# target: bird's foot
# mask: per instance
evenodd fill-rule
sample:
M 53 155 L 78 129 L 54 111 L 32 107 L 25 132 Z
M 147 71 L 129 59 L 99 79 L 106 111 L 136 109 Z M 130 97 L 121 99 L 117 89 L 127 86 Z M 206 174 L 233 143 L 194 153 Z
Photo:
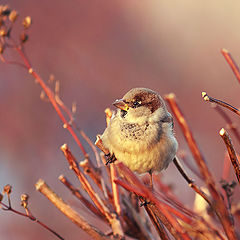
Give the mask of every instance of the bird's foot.
M 107 159 L 106 163 L 104 164 L 106 165 L 110 164 L 116 161 L 117 160 L 113 152 L 112 156 L 109 152 L 108 154 L 105 154 L 105 155 Z
M 151 201 L 144 201 L 146 202 L 141 202 L 139 206 L 141 207 L 146 206 L 151 203 L 149 202 Z
M 139 197 L 140 203 L 139 207 L 140 206 L 141 207 L 146 206 L 151 203 L 151 202 L 147 200 L 147 199 L 143 197 Z

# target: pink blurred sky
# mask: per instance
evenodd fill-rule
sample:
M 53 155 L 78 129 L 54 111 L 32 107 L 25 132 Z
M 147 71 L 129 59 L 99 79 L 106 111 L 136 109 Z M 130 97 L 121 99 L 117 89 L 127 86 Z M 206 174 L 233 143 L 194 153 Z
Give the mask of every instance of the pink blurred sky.
M 52 73 L 61 85 L 60 94 L 69 107 L 74 100 L 77 104 L 76 122 L 94 142 L 96 134 L 100 133 L 105 129 L 104 109 L 111 106 L 112 102 L 133 87 L 143 86 L 158 91 L 161 95 L 174 92 L 214 175 L 219 181 L 225 149 L 218 132 L 225 124 L 209 105 L 201 99 L 201 92 L 206 91 L 211 95 L 239 107 L 239 96 L 240 86 L 220 52 L 220 48 L 227 48 L 240 65 L 240 59 L 239 2 L 218 0 L 208 1 L 193 1 L 189 0 L 177 1 L 132 0 L 126 1 L 95 0 L 85 1 L 57 1 L 1 0 L 0 4 L 8 4 L 20 13 L 20 18 L 28 15 L 32 17 L 33 23 L 29 32 L 30 38 L 26 45 L 27 54 L 37 72 L 46 80 Z M 29 75 L 21 68 L 0 63 L 0 165 L 0 187 L 8 183 L 13 186 L 13 204 L 19 209 L 19 195 L 25 191 L 31 196 L 30 205 L 34 214 L 67 239 L 89 239 L 86 235 L 60 213 L 43 197 L 34 189 L 34 185 L 39 178 L 45 179 L 65 200 L 77 205 L 71 195 L 57 180 L 60 173 L 74 179 L 59 148 L 66 141 L 80 161 L 83 157 L 74 141 L 67 131 L 63 129 L 60 120 L 50 104 L 39 99 L 40 89 Z M 6 212 L 0 211 L 0 235 L 2 240 L 56 239 L 55 237 L 30 221 Z M 174 185 L 177 193 L 192 200 L 193 194 L 171 166 L 164 174 L 165 181 Z M 180 144 L 180 149 L 188 150 L 178 126 L 176 126 L 176 134 Z M 238 124 L 238 118 L 229 113 Z M 233 137 L 236 149 L 240 148 Z

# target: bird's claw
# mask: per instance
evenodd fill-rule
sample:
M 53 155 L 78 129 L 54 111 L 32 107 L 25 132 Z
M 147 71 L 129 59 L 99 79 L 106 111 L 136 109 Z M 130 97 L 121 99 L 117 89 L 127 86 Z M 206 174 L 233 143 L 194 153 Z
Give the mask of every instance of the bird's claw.
M 141 201 L 139 205 L 139 207 L 147 206 L 147 205 L 151 203 L 151 202 L 146 199 L 146 198 L 139 196 L 139 200 Z
M 144 202 L 141 202 L 139 206 L 141 207 L 146 206 L 152 202 L 148 201 L 145 200 Z
M 106 165 L 110 164 L 116 161 L 117 160 L 114 154 L 111 155 L 110 153 L 106 154 L 105 155 L 107 159 L 106 163 L 104 164 Z

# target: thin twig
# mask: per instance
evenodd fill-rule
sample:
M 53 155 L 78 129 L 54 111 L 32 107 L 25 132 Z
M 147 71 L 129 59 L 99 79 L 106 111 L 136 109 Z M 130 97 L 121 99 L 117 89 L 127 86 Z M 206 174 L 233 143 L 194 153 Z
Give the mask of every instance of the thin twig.
M 177 232 L 173 226 L 168 220 L 164 214 L 163 215 L 161 211 L 159 211 L 159 210 L 155 205 L 150 203 L 149 206 L 149 207 L 153 213 L 158 217 L 156 218 L 159 218 L 162 223 L 166 228 L 172 235 L 175 239 L 186 239 L 186 237 L 179 234 Z
M 83 168 L 85 174 L 90 176 L 91 178 L 96 184 L 99 188 L 109 200 L 112 200 L 113 197 L 109 189 L 105 184 L 102 177 L 101 176 L 101 171 L 98 167 L 97 169 L 89 160 L 88 158 L 78 164 L 80 165 L 79 166 Z
M 109 179 L 110 177 L 110 169 L 109 165 L 106 165 L 107 160 L 106 159 L 105 154 L 102 152 L 100 152 L 100 158 L 103 164 L 103 165 L 105 168 L 107 172 Z
M 194 224 L 199 225 L 200 223 L 205 225 L 207 229 L 211 230 L 211 232 L 216 233 L 219 238 L 223 240 L 225 239 L 221 234 L 218 229 L 217 229 L 205 220 L 203 217 L 188 209 L 176 198 L 170 190 L 169 187 L 164 185 L 159 179 L 160 178 L 155 175 L 153 175 L 155 184 L 157 184 L 161 191 L 154 194 L 161 194 L 160 198 L 161 198 L 165 201 L 175 207 L 171 209 L 168 210 L 170 211 L 179 218 L 185 222 L 189 224 L 191 220 L 192 224 Z M 175 208 L 179 211 L 174 212 L 174 208 Z M 182 214 L 183 212 L 187 217 L 187 218 Z
M 124 195 L 123 194 L 122 199 L 123 204 L 126 208 L 123 217 L 129 230 L 134 233 L 131 235 L 140 240 L 149 240 L 153 239 L 152 233 L 150 231 L 146 223 L 142 217 L 139 217 L 139 213 L 137 211 L 135 206 L 133 206 L 131 201 Z
M 70 133 L 73 137 L 77 144 L 81 150 L 84 156 L 88 155 L 87 154 L 84 148 L 73 129 L 72 126 L 71 126 L 63 115 L 60 108 L 59 107 L 57 101 L 56 103 L 55 95 L 52 90 L 48 87 L 41 77 L 34 71 L 29 61 L 26 56 L 22 50 L 22 47 L 17 45 L 16 44 L 15 49 L 18 53 L 22 59 L 27 69 L 29 74 L 31 74 L 34 78 L 40 85 L 44 91 L 46 95 L 49 99 L 52 105 L 55 109 L 58 115 L 64 124 L 64 126 Z
M 95 146 L 89 138 L 85 133 L 84 131 L 80 130 L 78 126 L 75 123 L 74 125 L 75 127 L 80 133 L 87 143 L 88 143 L 95 155 L 96 160 L 97 164 L 97 165 L 100 169 L 101 166 L 101 163 L 99 154 Z
M 112 218 L 109 210 L 104 204 L 96 192 L 95 192 L 90 184 L 85 177 L 81 172 L 79 169 L 79 168 L 75 159 L 67 145 L 68 144 L 65 144 L 61 146 L 61 149 L 63 152 L 68 161 L 71 168 L 75 173 L 82 185 L 85 190 L 89 195 L 94 203 L 103 215 L 105 216 L 109 223 L 110 223 Z
M 202 98 L 206 101 L 210 102 L 215 103 L 228 109 L 240 116 L 240 110 L 227 103 L 223 101 L 209 96 L 206 92 L 202 92 Z
M 214 103 L 211 104 L 213 108 L 217 111 L 226 122 L 227 124 L 227 128 L 232 131 L 239 143 L 240 143 L 240 134 L 235 123 L 232 122 L 231 118 L 227 115 L 223 109 L 216 104 Z
M 191 173 L 194 173 L 199 179 L 203 180 L 203 177 L 202 177 L 197 169 L 195 169 L 195 167 L 190 164 L 192 163 L 190 163 L 188 158 L 186 158 L 186 154 L 183 152 L 179 152 L 181 153 L 178 153 L 179 158 L 184 162 L 184 166 L 185 164 L 187 168 L 193 172 Z
M 102 190 L 102 188 L 100 176 L 101 172 L 100 169 L 95 168 L 91 162 L 87 157 L 86 159 L 80 162 L 79 165 L 84 171 L 85 174 L 90 176 L 91 178 L 100 189 Z
M 223 128 L 222 128 L 219 133 L 223 140 L 227 148 L 229 155 L 230 158 L 237 178 L 240 185 L 240 165 L 234 148 L 230 137 L 226 130 Z
M 55 94 L 55 99 L 58 104 L 62 109 L 68 116 L 70 120 L 69 119 L 69 124 L 73 126 L 82 136 L 87 143 L 88 143 L 95 155 L 95 157 L 97 161 L 98 167 L 100 167 L 100 158 L 95 146 L 94 145 L 87 135 L 86 135 L 84 131 L 79 128 L 75 121 L 73 114 L 70 110 L 64 103 L 61 99 L 59 95 L 60 94 Z M 86 155 L 85 156 L 86 158 Z
M 105 218 L 102 218 L 103 216 L 99 210 L 90 202 L 84 197 L 78 189 L 74 187 L 70 181 L 65 177 L 62 175 L 60 175 L 59 178 L 60 181 L 71 191 L 73 195 L 77 197 L 86 207 L 88 209 L 92 212 L 97 216 L 101 217 L 101 219 L 105 220 Z
M 234 74 L 239 82 L 240 84 L 240 72 L 238 67 L 236 63 L 232 57 L 228 50 L 224 49 L 221 49 L 221 52 L 224 57 L 231 68 Z
M 105 148 L 101 139 L 101 137 L 102 136 L 98 135 L 96 137 L 95 145 L 106 155 L 110 154 L 109 153 L 109 150 Z
M 27 67 L 23 64 L 19 62 L 8 60 L 7 61 L 1 53 L 0 56 L 1 61 L 7 64 L 9 64 L 16 65 L 25 69 L 27 69 Z
M 211 204 L 212 206 L 211 202 L 208 197 L 194 182 L 191 178 L 189 178 L 187 174 L 183 168 L 178 160 L 178 159 L 176 156 L 173 160 L 173 162 L 180 173 L 187 182 L 190 187 L 198 194 L 203 198 L 205 199 L 208 204 L 212 207 Z
M 14 209 L 10 206 L 8 206 L 2 202 L 0 202 L 0 206 L 1 205 L 4 207 L 3 210 L 8 211 L 10 211 L 21 216 L 26 217 L 32 221 L 36 222 L 37 223 L 43 227 L 47 230 L 49 231 L 59 238 L 59 239 L 64 240 L 64 238 L 60 236 L 60 235 L 50 228 L 45 224 L 39 220 L 31 214 L 31 215 L 20 212 Z
M 95 239 L 98 240 L 106 240 L 111 238 L 107 236 L 106 236 L 100 231 L 91 225 L 87 222 L 74 210 L 59 197 L 42 179 L 39 179 L 37 183 L 35 185 L 37 190 L 40 192 L 52 202 L 59 210 L 73 222 L 82 229 Z
M 114 181 L 116 178 L 117 180 L 117 173 L 116 168 L 114 164 L 110 164 L 111 181 L 113 196 L 113 200 L 116 212 L 119 215 L 117 216 L 121 216 L 122 211 L 121 207 L 120 196 L 118 186 Z
M 115 214 L 109 212 L 111 211 L 107 208 L 107 207 L 103 202 L 97 193 L 95 192 L 90 184 L 86 178 L 81 172 L 75 159 L 67 145 L 68 144 L 63 144 L 65 145 L 62 145 L 61 149 L 63 152 L 69 163 L 70 167 L 75 173 L 81 183 L 83 187 L 87 192 L 92 200 L 96 206 L 100 211 L 106 218 L 108 222 L 111 226 L 115 237 L 116 236 L 124 237 L 124 235 L 120 222 L 117 218 Z
M 161 240 L 169 240 L 169 238 L 167 234 L 161 221 L 162 219 L 163 220 L 165 224 L 164 225 L 168 225 L 169 224 L 165 217 L 160 219 L 159 220 L 155 213 L 152 209 L 150 205 L 148 204 L 146 205 L 144 205 L 144 207 L 150 218 L 155 228 L 158 233 L 159 237 L 160 235 Z M 144 201 L 146 200 L 140 197 L 141 198 L 139 198 L 142 203 L 146 202 Z M 169 229 L 171 229 L 170 227 Z
M 90 176 L 94 181 L 100 188 L 103 192 L 105 197 L 110 197 L 110 199 L 112 199 L 111 194 L 105 183 L 103 177 L 102 179 L 102 174 L 100 169 L 102 166 L 99 154 L 96 148 L 96 147 L 85 133 L 84 131 L 79 128 L 75 121 L 73 114 L 60 98 L 59 94 L 55 94 L 55 99 L 58 104 L 68 116 L 70 120 L 69 123 L 71 125 L 79 132 L 87 143 L 88 143 L 95 155 L 96 160 L 98 168 L 98 169 L 95 168 L 90 160 L 89 156 L 87 155 L 85 155 L 87 162 L 85 161 L 80 163 L 80 167 L 82 163 L 84 168 L 85 164 L 92 166 L 95 170 L 100 171 L 100 173 L 96 175 L 94 175 L 94 173 L 86 171 L 85 169 L 85 173 L 89 174 Z

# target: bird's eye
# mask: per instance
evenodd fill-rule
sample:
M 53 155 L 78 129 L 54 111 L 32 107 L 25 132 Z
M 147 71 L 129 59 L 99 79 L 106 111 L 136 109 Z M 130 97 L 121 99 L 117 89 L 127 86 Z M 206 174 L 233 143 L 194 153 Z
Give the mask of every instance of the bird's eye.
M 141 105 L 141 101 L 134 101 L 133 104 L 133 108 L 139 107 Z

